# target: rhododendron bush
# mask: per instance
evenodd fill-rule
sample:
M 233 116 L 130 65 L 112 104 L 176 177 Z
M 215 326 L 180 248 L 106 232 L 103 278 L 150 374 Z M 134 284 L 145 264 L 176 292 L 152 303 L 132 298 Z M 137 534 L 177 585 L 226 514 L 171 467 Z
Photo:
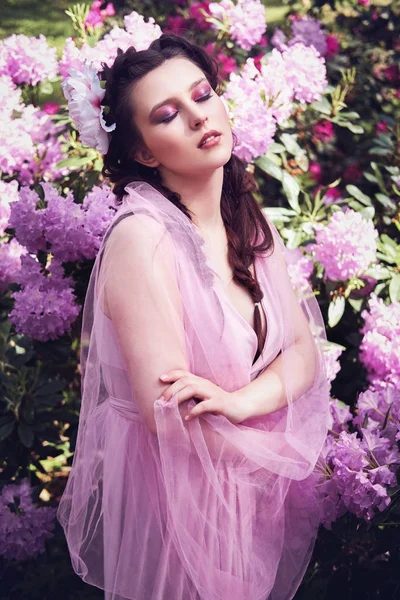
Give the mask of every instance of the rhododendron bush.
M 306 282 L 311 283 L 324 316 L 329 340 L 324 350 L 331 389 L 332 426 L 314 475 L 321 508 L 321 529 L 314 556 L 298 597 L 315 598 L 322 581 L 333 598 L 352 578 L 360 583 L 351 598 L 365 597 L 362 586 L 371 593 L 371 583 L 361 565 L 378 565 L 384 578 L 376 597 L 394 592 L 393 574 L 400 551 L 391 534 L 400 523 L 400 350 L 400 6 L 383 0 L 318 3 L 288 4 L 286 17 L 278 26 L 269 24 L 268 11 L 259 0 L 222 0 L 216 3 L 181 0 L 167 4 L 159 2 L 93 3 L 68 8 L 77 35 L 67 39 L 59 56 L 43 36 L 12 35 L 0 41 L 0 295 L 0 476 L 0 552 L 4 561 L 23 561 L 41 554 L 52 536 L 52 510 L 33 505 L 26 477 L 43 494 L 37 500 L 55 505 L 61 492 L 54 483 L 69 472 L 79 412 L 79 342 L 81 309 L 91 268 L 105 231 L 116 209 L 110 184 L 101 177 L 102 159 L 113 127 L 106 127 L 99 105 L 104 93 L 97 74 L 102 62 L 112 64 L 117 48 L 142 50 L 165 31 L 188 36 L 205 48 L 219 64 L 222 94 L 237 141 L 234 152 L 255 175 L 260 189 L 256 196 L 267 215 L 275 222 L 287 247 L 287 261 L 291 280 L 299 296 L 306 292 Z

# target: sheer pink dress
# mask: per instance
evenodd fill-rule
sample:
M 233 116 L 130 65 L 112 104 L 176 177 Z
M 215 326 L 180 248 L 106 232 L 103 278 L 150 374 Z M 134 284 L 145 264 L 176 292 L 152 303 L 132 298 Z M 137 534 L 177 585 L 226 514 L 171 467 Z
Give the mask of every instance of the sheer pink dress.
M 267 335 L 261 355 L 253 362 L 257 347 L 256 333 L 235 308 L 206 259 L 200 234 L 184 214 L 148 184 L 129 184 L 124 202 L 114 218 L 94 266 L 85 303 L 81 349 L 82 405 L 76 449 L 69 480 L 57 514 L 65 530 L 74 569 L 86 582 L 104 589 L 107 600 L 290 600 L 295 594 L 311 556 L 320 518 L 312 473 L 325 439 L 329 422 L 329 392 L 320 343 L 326 334 L 315 295 L 297 297 L 290 283 L 282 240 L 271 222 L 276 247 L 272 255 L 257 258 L 256 271 L 264 296 L 261 304 L 267 318 Z M 284 385 L 289 405 L 273 413 L 234 424 L 223 416 L 209 413 L 188 423 L 182 417 L 196 400 L 178 406 L 175 395 L 168 403 L 158 400 L 164 387 L 158 376 L 166 370 L 183 367 L 229 391 L 240 389 L 262 373 L 281 354 L 285 367 Z M 293 352 L 296 327 L 304 318 L 309 325 L 315 350 L 310 353 L 310 379 L 308 389 L 296 399 L 294 383 L 304 365 Z M 119 282 L 124 279 L 121 313 L 112 320 L 104 312 L 104 282 Z

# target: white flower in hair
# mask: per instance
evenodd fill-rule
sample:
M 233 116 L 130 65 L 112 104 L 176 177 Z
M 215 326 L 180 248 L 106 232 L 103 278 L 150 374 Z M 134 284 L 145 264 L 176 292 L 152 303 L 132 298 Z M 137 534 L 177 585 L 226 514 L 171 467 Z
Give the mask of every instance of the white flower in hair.
M 104 121 L 103 114 L 103 106 L 100 104 L 104 97 L 105 91 L 102 87 L 95 67 L 85 63 L 81 71 L 71 68 L 70 75 L 62 84 L 64 95 L 68 103 L 69 112 L 72 120 L 79 133 L 82 143 L 97 150 L 104 155 L 107 152 L 109 144 L 108 132 L 113 131 L 117 125 L 107 126 Z

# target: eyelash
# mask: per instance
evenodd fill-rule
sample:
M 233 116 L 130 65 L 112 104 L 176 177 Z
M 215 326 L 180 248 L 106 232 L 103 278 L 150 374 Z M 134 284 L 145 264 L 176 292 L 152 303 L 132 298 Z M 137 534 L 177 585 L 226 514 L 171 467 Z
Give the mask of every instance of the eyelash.
M 209 93 L 195 101 L 198 102 L 202 102 L 207 100 L 214 94 Z M 173 120 L 175 117 L 177 113 L 175 113 L 169 117 L 168 118 L 161 121 L 161 123 L 167 123 Z

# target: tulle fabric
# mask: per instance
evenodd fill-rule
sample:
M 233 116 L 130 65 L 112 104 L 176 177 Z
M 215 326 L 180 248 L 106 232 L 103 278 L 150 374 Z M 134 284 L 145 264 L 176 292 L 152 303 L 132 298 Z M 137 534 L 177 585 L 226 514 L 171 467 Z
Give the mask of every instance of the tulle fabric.
M 288 600 L 294 596 L 310 559 L 320 517 L 315 495 L 313 470 L 325 440 L 329 422 L 329 392 L 321 346 L 326 336 L 321 312 L 311 289 L 300 298 L 296 298 L 288 276 L 283 242 L 271 221 L 275 250 L 256 259 L 256 272 L 264 294 L 262 305 L 269 326 L 264 349 L 253 365 L 257 347 L 256 333 L 232 305 L 204 250 L 204 241 L 195 225 L 165 197 L 147 183 L 137 182 L 127 185 L 126 194 L 106 234 L 92 271 L 84 307 L 81 348 L 82 401 L 76 449 L 68 482 L 58 510 L 58 519 L 64 528 L 74 570 L 86 582 L 104 589 L 108 600 Z M 194 398 L 178 406 L 176 395 L 168 403 L 159 399 L 165 386 L 158 378 L 163 371 L 181 367 L 208 379 L 227 391 L 239 390 L 263 372 L 279 355 L 285 363 L 284 387 L 289 405 L 273 413 L 234 424 L 223 416 L 207 413 L 187 423 L 182 417 L 197 402 Z M 296 327 L 304 318 L 313 334 L 313 350 L 309 357 L 310 386 L 296 398 L 295 383 L 300 365 L 293 354 Z M 105 288 L 118 290 L 119 304 L 113 315 L 106 315 Z

